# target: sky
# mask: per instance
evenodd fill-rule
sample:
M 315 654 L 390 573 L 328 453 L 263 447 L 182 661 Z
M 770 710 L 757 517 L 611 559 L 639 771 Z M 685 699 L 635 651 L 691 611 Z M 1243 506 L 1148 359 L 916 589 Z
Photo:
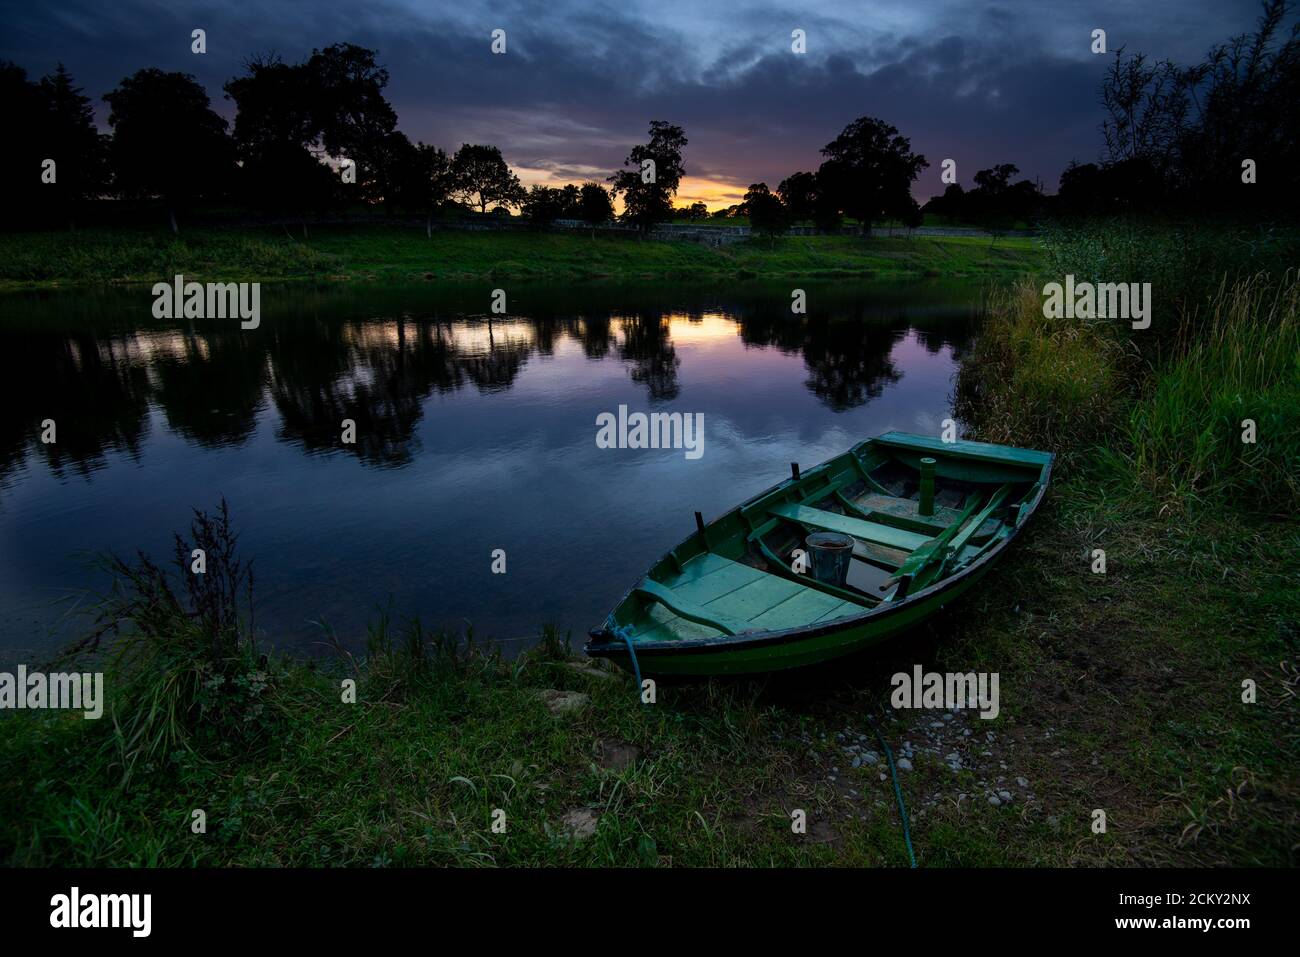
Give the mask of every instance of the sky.
M 1260 12 L 1259 0 L 1001 0 L 869 0 L 790 3 L 713 0 L 621 0 L 617 3 L 372 0 L 263 0 L 253 3 L 129 0 L 0 0 L 0 58 L 20 64 L 35 79 L 62 62 L 96 102 L 123 77 L 145 66 L 191 73 L 206 87 L 216 110 L 233 120 L 233 107 L 221 90 L 252 54 L 273 53 L 293 63 L 334 42 L 350 41 L 375 49 L 392 76 L 387 92 L 407 136 L 453 150 L 465 141 L 496 144 L 526 185 L 605 180 L 656 119 L 683 125 L 688 139 L 679 205 L 701 200 L 713 208 L 737 202 L 751 182 L 777 183 L 795 170 L 815 170 L 821 148 L 857 116 L 875 116 L 896 126 L 930 162 L 913 191 L 920 201 L 942 191 L 941 161 L 955 159 L 958 180 L 969 187 L 977 170 L 1009 161 L 1052 193 L 1066 164 L 1100 159 L 1102 114 L 1097 88 L 1117 47 L 1187 64 L 1200 58 L 1211 45 L 1254 28 Z M 206 30 L 207 54 L 191 53 L 191 30 Z M 1107 56 L 1090 51 L 1094 29 L 1106 30 Z M 491 53 L 492 31 L 505 30 L 506 53 Z M 806 35 L 806 53 L 793 53 L 791 33 L 798 28 Z M 99 102 L 98 119 L 106 129 L 107 110 Z

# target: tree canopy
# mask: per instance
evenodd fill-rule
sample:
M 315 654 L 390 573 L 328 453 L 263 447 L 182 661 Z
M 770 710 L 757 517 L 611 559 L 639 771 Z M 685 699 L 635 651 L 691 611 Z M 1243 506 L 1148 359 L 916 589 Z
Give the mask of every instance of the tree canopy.
M 456 152 L 452 164 L 456 194 L 464 201 L 478 207 L 481 213 L 486 213 L 489 205 L 508 208 L 521 206 L 527 195 L 519 180 L 503 159 L 499 147 L 464 143 Z
M 609 177 L 614 195 L 623 197 L 624 209 L 623 217 L 644 232 L 656 223 L 671 220 L 673 213 L 673 199 L 685 174 L 682 152 L 688 141 L 682 128 L 664 121 L 651 121 L 649 128 L 649 142 L 633 146 L 624 163 L 625 168 Z
M 116 88 L 102 97 L 110 107 L 108 121 L 114 132 L 111 149 L 116 189 L 127 196 L 162 198 L 173 230 L 177 230 L 177 212 L 197 199 L 218 197 L 230 186 L 235 168 L 233 146 L 226 134 L 227 121 L 211 109 L 207 93 L 190 74 L 144 69 L 122 80 Z M 177 161 L 178 144 L 183 144 L 185 161 Z
M 889 216 L 902 217 L 910 208 L 912 185 L 922 169 L 929 165 L 924 156 L 912 152 L 910 140 L 889 124 L 871 117 L 861 117 L 846 126 L 837 138 L 820 151 L 826 158 L 817 172 L 817 184 L 838 211 L 861 222 L 869 234 L 872 223 Z

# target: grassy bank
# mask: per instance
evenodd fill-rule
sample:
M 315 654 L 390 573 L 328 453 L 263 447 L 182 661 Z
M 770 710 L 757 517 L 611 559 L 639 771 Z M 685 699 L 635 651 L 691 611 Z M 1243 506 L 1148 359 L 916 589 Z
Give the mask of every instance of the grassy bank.
M 1066 479 L 989 589 L 905 640 L 846 668 L 768 682 L 662 686 L 654 706 L 640 706 L 629 678 L 576 664 L 553 632 L 533 651 L 513 661 L 388 621 L 374 625 L 367 656 L 308 667 L 228 650 L 224 663 L 212 664 L 202 631 L 161 617 L 135 659 L 149 666 L 141 683 L 109 676 L 114 702 L 102 721 L 30 712 L 6 715 L 0 741 L 0 852 L 9 864 L 220 865 L 827 865 L 906 866 L 900 821 L 872 720 L 907 768 L 899 771 L 921 866 L 1046 865 L 1287 864 L 1296 836 L 1294 681 L 1295 570 L 1258 557 L 1295 546 L 1294 531 L 1264 524 L 1245 531 L 1198 521 L 1174 532 L 1146 505 L 1110 501 L 1077 479 Z M 917 663 L 942 670 L 991 670 L 1001 674 L 1002 713 L 995 719 L 890 712 L 887 676 Z M 1088 548 L 1108 546 L 1108 575 L 1088 573 Z M 1259 683 L 1259 704 L 1239 703 L 1243 676 Z M 791 833 L 793 810 L 808 812 L 808 833 Z M 1109 816 L 1105 835 L 1089 829 L 1098 807 Z M 343 680 L 358 680 L 356 704 L 343 701 Z M 205 811 L 206 833 L 191 831 L 194 810 Z M 491 831 L 497 809 L 505 811 L 506 832 Z M 145 604 L 167 607 L 146 587 Z
M 995 242 L 967 238 L 787 237 L 776 242 L 752 241 L 715 248 L 691 242 L 641 242 L 625 238 L 562 233 L 436 231 L 429 239 L 420 230 L 377 226 L 311 227 L 307 239 L 274 229 L 190 230 L 178 237 L 152 230 L 86 230 L 75 233 L 7 234 L 0 236 L 0 285 L 14 288 L 88 283 L 151 282 L 180 273 L 197 280 L 416 280 L 523 279 L 528 280 L 770 278 L 806 279 L 871 276 L 886 279 L 927 276 L 986 278 L 1016 276 L 1036 268 L 1040 255 L 1032 240 L 1006 237 Z
M 764 682 L 661 686 L 654 706 L 640 706 L 630 678 L 576 663 L 553 631 L 532 652 L 512 661 L 454 639 L 381 620 L 371 631 L 368 655 L 311 665 L 277 662 L 231 647 L 213 662 L 206 632 L 167 613 L 150 621 L 142 608 L 169 607 L 145 586 L 132 616 L 152 632 L 122 663 L 108 662 L 112 706 L 100 722 L 62 714 L 6 713 L 0 740 L 0 854 L 9 864 L 244 865 L 906 866 L 901 824 L 872 721 L 907 767 L 899 772 L 921 865 L 1293 865 L 1300 792 L 1296 777 L 1297 536 L 1294 524 L 1207 514 L 1167 521 L 1154 498 L 1116 496 L 1077 473 L 1060 479 L 1034 527 L 994 574 L 994 584 L 903 640 L 844 667 Z M 990 722 L 973 715 L 891 712 L 887 677 L 921 662 L 928 669 L 999 672 L 1002 713 Z M 1107 549 L 1107 574 L 1090 573 L 1092 548 Z M 1258 703 L 1241 703 L 1242 679 L 1258 683 Z M 808 833 L 791 833 L 790 813 L 807 811 Z M 1090 830 L 1096 809 L 1107 812 L 1106 834 Z M 344 701 L 344 679 L 358 681 L 356 704 Z M 205 811 L 206 832 L 192 832 L 193 811 Z M 507 816 L 504 834 L 490 827 L 498 808 Z
M 1044 506 L 982 588 L 915 633 L 835 669 L 760 682 L 661 686 L 656 704 L 642 708 L 627 677 L 575 663 L 553 631 L 531 652 L 512 661 L 411 624 L 375 623 L 364 658 L 295 665 L 262 657 L 241 628 L 242 568 L 220 521 L 196 525 L 180 554 L 201 543 L 229 586 L 219 595 L 183 593 L 147 566 L 119 565 L 123 591 L 106 606 L 106 620 L 134 624 L 108 667 L 111 708 L 102 721 L 34 711 L 0 714 L 0 858 L 14 864 L 593 865 L 665 866 L 807 864 L 906 866 L 901 823 L 873 722 L 905 766 L 899 772 L 920 865 L 1294 865 L 1300 825 L 1296 691 L 1300 667 L 1300 541 L 1296 468 L 1300 458 L 1298 285 L 1280 269 L 1288 248 L 1113 228 L 1048 236 L 1047 268 L 1080 279 L 1153 281 L 1156 309 L 1148 331 L 1122 321 L 1044 320 L 1040 281 L 1002 292 L 958 383 L 963 416 L 980 438 L 1057 450 L 1059 466 Z M 929 670 L 998 672 L 1002 709 L 997 718 L 890 710 L 888 676 L 919 663 Z M 807 811 L 808 833 L 792 834 L 790 813 Z M 1243 418 L 1256 421 L 1256 442 L 1241 442 Z M 193 810 L 206 811 L 206 833 L 192 832 Z M 355 704 L 342 700 L 346 679 L 359 682 Z M 505 810 L 505 832 L 491 830 L 495 809 Z M 1093 831 L 1097 810 L 1106 812 L 1106 832 Z

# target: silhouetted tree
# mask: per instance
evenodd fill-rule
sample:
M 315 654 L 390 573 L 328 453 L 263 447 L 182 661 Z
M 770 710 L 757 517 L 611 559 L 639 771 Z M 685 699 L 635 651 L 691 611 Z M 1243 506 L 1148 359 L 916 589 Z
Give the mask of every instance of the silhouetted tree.
M 486 213 L 489 203 L 508 208 L 520 206 L 527 195 L 519 180 L 506 163 L 497 147 L 464 143 L 456 153 L 452 162 L 456 183 L 456 193 L 463 201 L 479 207 L 480 213 Z
M 54 72 L 41 80 L 39 90 L 43 121 L 37 128 L 28 130 L 26 135 L 38 139 L 47 157 L 55 161 L 53 183 L 42 183 L 42 196 L 49 194 L 51 208 L 59 218 L 74 227 L 77 209 L 86 201 L 102 195 L 108 188 L 107 140 L 96 128 L 91 100 L 77 87 L 63 65 L 59 64 Z
M 781 181 L 776 191 L 789 212 L 790 219 L 797 222 L 813 218 L 818 194 L 817 178 L 815 173 L 799 171 Z
M 614 215 L 614 208 L 610 194 L 601 184 L 593 182 L 585 182 L 579 192 L 578 217 L 592 229 L 593 239 L 595 228 L 611 220 Z
M 40 207 L 41 202 L 43 146 L 39 139 L 27 134 L 40 126 L 43 109 L 38 85 L 29 80 L 24 69 L 10 62 L 0 60 L 0 127 L 7 131 L 6 142 L 0 152 L 0 180 L 6 187 L 5 200 L 0 206 L 6 225 L 26 224 Z
M 956 182 L 947 185 L 944 191 L 940 196 L 934 197 L 925 204 L 924 212 L 959 220 L 966 217 L 966 193 L 962 186 Z
M 913 199 L 911 205 L 903 211 L 900 218 L 902 223 L 909 231 L 909 236 L 924 223 L 924 214 L 920 205 Z
M 1300 22 L 1284 31 L 1284 24 L 1291 11 L 1285 0 L 1265 0 L 1257 32 L 1238 36 L 1211 49 L 1205 61 L 1184 69 L 1168 61 L 1151 62 L 1143 53 L 1128 54 L 1121 47 L 1103 81 L 1100 93 L 1107 115 L 1103 128 L 1107 159 L 1102 167 L 1105 190 L 1120 209 L 1183 207 L 1202 211 L 1209 207 L 1235 211 L 1250 207 L 1273 214 L 1281 210 L 1296 211 L 1300 166 Z M 1243 163 L 1253 159 L 1258 182 L 1243 183 Z
M 357 181 L 363 200 L 374 201 L 383 199 L 389 192 L 394 171 L 392 164 L 401 147 L 392 138 L 397 122 L 397 115 L 382 92 L 390 79 L 387 70 L 376 63 L 376 51 L 348 43 L 339 43 L 313 53 L 306 65 L 315 126 L 325 151 L 334 157 L 350 159 L 356 163 Z
M 77 211 L 84 203 L 105 193 L 108 185 L 107 142 L 95 128 L 90 100 L 85 97 L 62 65 L 38 83 L 31 82 L 21 67 L 0 61 L 0 126 L 11 133 L 0 153 L 0 181 L 11 187 L 0 209 L 6 225 L 60 222 L 74 227 Z
M 628 169 L 621 170 L 609 177 L 614 195 L 623 197 L 625 219 L 635 224 L 642 233 L 647 232 L 655 223 L 670 220 L 673 212 L 672 202 L 685 172 L 681 151 L 688 142 L 682 128 L 663 121 L 652 121 L 649 127 L 650 139 L 648 143 L 634 146 L 623 163 Z
M 559 189 L 561 208 L 561 217 L 566 218 L 578 218 L 580 202 L 580 188 L 574 184 L 567 184 Z
M 245 63 L 245 74 L 224 84 L 225 96 L 237 105 L 233 139 L 242 165 L 240 175 L 240 200 L 255 209 L 299 215 L 328 206 L 338 195 L 338 178 L 319 157 L 319 109 L 313 105 L 315 94 L 312 72 L 304 65 L 289 65 L 273 56 L 258 56 Z
M 143 69 L 121 81 L 117 87 L 102 98 L 110 105 L 109 124 L 115 129 L 110 150 L 115 189 L 124 196 L 144 198 L 158 197 L 164 203 L 173 232 L 178 232 L 177 211 L 200 198 L 216 197 L 228 186 L 234 169 L 234 147 L 226 134 L 227 122 L 211 110 L 207 94 L 191 75 Z
M 744 200 L 751 226 L 754 231 L 768 238 L 774 247 L 776 237 L 784 234 L 789 229 L 789 216 L 786 208 L 778 197 L 770 192 L 765 182 L 750 185 L 745 195 Z
M 564 194 L 560 189 L 534 184 L 528 191 L 521 208 L 522 214 L 528 218 L 533 226 L 544 229 L 563 216 L 565 208 Z
M 433 218 L 439 213 L 448 201 L 456 188 L 456 179 L 451 158 L 442 149 L 420 142 L 407 151 L 395 175 L 398 186 L 399 204 L 426 214 L 426 235 L 431 238 Z
M 819 168 L 817 176 L 819 186 L 834 202 L 835 208 L 860 221 L 868 235 L 874 221 L 905 212 L 911 199 L 910 188 L 921 170 L 929 165 L 924 156 L 912 153 L 910 141 L 893 126 L 871 117 L 862 117 L 847 125 L 839 136 L 820 151 L 827 158 Z

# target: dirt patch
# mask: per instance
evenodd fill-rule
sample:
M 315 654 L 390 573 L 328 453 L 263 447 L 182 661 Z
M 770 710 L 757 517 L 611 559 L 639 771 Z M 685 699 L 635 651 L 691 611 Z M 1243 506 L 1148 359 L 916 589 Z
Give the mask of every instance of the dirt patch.
M 583 693 L 546 689 L 537 694 L 553 715 L 562 715 L 574 713 L 585 709 L 590 700 L 589 696 Z
M 633 766 L 640 756 L 640 749 L 636 746 L 629 743 L 613 741 L 601 741 L 599 745 L 600 754 L 599 763 L 603 769 L 617 771 Z

